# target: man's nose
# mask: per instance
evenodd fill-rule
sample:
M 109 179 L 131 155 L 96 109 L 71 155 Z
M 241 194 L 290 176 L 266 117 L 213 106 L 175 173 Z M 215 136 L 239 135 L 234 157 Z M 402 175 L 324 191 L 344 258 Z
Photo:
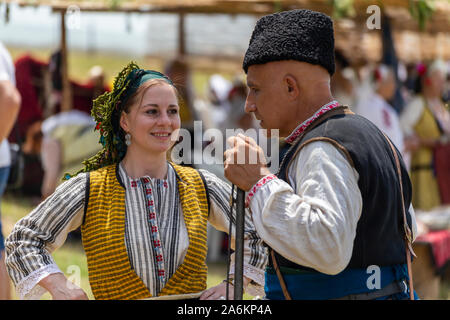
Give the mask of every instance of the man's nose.
M 245 109 L 244 109 L 246 113 L 248 113 L 255 112 L 256 110 L 256 104 L 251 100 L 247 98 L 245 105 Z

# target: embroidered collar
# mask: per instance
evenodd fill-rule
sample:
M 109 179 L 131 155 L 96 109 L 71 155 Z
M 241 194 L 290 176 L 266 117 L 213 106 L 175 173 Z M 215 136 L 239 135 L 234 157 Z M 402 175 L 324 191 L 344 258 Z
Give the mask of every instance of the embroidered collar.
M 129 177 L 124 168 L 122 162 L 117 164 L 117 176 L 119 181 L 121 185 L 125 188 L 125 184 L 129 184 L 133 187 L 136 187 L 142 183 L 149 183 L 151 179 L 155 181 L 167 188 L 170 178 L 172 171 L 175 175 L 176 179 L 184 182 L 176 171 L 171 163 L 167 162 L 168 166 L 167 179 L 156 179 L 149 176 L 143 176 L 136 179 Z M 123 181 L 127 181 L 124 185 Z
M 307 127 L 315 120 L 320 116 L 325 113 L 331 110 L 340 105 L 336 100 L 334 100 L 322 106 L 319 110 L 317 110 L 314 114 L 314 115 L 309 118 L 302 123 L 293 130 L 293 131 L 285 140 L 286 143 L 291 144 L 298 138 L 300 134 L 304 132 Z

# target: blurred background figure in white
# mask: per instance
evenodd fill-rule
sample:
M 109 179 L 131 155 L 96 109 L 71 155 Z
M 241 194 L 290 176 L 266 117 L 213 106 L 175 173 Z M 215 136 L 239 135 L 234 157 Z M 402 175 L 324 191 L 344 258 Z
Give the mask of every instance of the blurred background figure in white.
M 372 86 L 373 90 L 363 99 L 359 101 L 356 109 L 359 114 L 365 117 L 375 124 L 383 132 L 390 138 L 399 151 L 403 154 L 404 152 L 403 133 L 400 125 L 398 113 L 394 109 L 388 101 L 390 101 L 395 93 L 396 85 L 394 74 L 392 69 L 385 65 L 379 64 L 373 72 L 372 81 Z

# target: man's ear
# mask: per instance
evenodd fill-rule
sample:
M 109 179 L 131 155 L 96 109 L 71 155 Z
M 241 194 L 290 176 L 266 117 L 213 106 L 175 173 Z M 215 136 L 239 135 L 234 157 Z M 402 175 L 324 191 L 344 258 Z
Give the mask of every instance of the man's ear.
M 289 74 L 288 74 L 284 77 L 283 82 L 283 84 L 285 88 L 285 91 L 288 95 L 290 97 L 293 99 L 295 99 L 299 96 L 300 92 L 299 84 L 295 77 Z

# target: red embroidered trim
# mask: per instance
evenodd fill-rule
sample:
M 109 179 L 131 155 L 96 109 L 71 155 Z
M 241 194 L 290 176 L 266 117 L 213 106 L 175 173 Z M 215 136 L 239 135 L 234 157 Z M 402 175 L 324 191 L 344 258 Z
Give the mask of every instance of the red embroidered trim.
M 252 188 L 249 192 L 246 198 L 245 205 L 245 207 L 248 207 L 251 200 L 254 195 L 258 189 L 268 182 L 275 179 L 278 179 L 276 175 L 272 174 L 270 175 L 268 175 L 259 180 Z
M 300 134 L 304 132 L 307 127 L 315 120 L 320 116 L 328 111 L 329 111 L 340 105 L 337 101 L 333 101 L 323 106 L 311 117 L 304 122 L 291 133 L 285 140 L 286 142 L 290 144 L 294 142 L 294 141 Z

